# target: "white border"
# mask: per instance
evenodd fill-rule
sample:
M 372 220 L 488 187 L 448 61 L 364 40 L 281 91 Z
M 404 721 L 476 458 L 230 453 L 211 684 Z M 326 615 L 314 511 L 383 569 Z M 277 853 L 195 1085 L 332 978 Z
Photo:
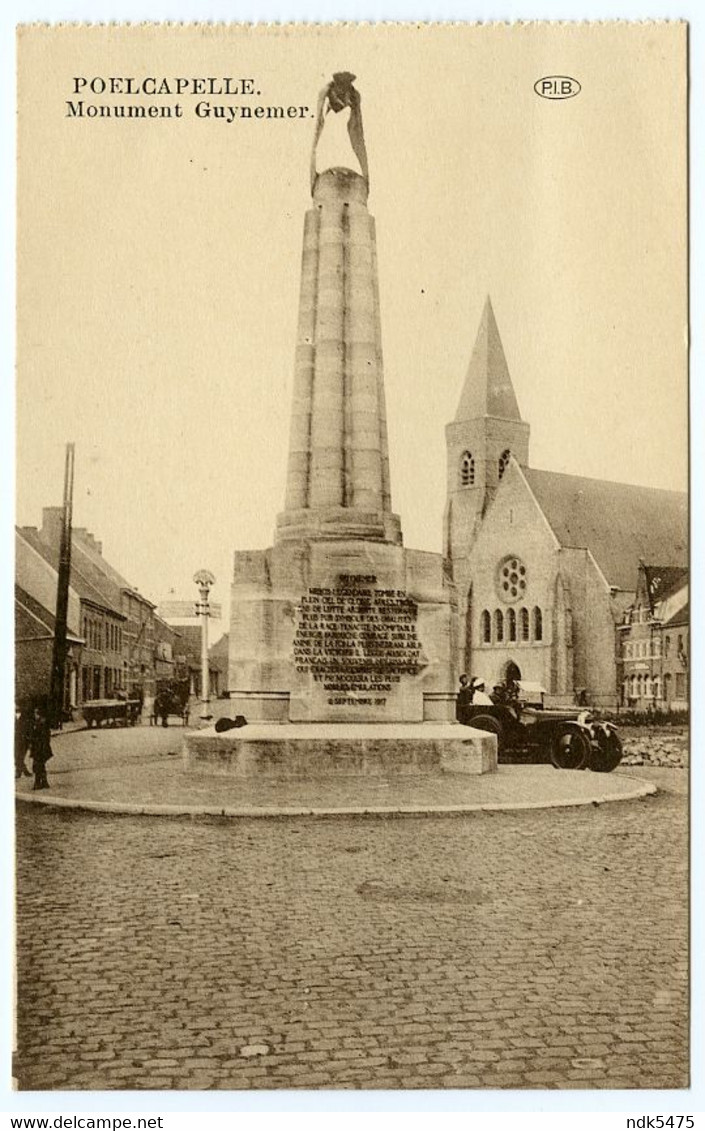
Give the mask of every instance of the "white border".
M 5 464 L 0 501 L 3 538 L 0 565 L 3 599 L 0 608 L 0 646 L 3 657 L 0 711 L 3 738 L 2 842 L 0 886 L 4 924 L 12 923 L 13 861 L 13 783 L 10 773 L 13 668 L 11 600 L 13 577 L 11 526 L 14 520 L 14 446 L 12 373 L 14 369 L 14 304 L 15 178 L 13 161 L 15 122 L 15 25 L 20 22 L 209 21 L 236 22 L 329 22 L 335 20 L 472 21 L 646 19 L 687 19 L 690 23 L 691 122 L 691 325 L 694 336 L 691 375 L 691 497 L 694 503 L 692 553 L 694 577 L 703 558 L 702 501 L 705 486 L 703 350 L 695 330 L 705 325 L 702 293 L 703 223 L 698 203 L 705 199 L 705 139 L 702 126 L 705 16 L 695 1 L 602 2 L 498 0 L 443 0 L 437 4 L 413 0 L 213 0 L 10 0 L 0 10 L 0 126 L 3 141 L 0 179 L 3 261 L 0 333 L 7 377 L 0 385 L 0 446 Z M 238 1112 L 238 1124 L 249 1124 L 255 1112 L 405 1112 L 404 1126 L 416 1121 L 411 1112 L 487 1112 L 477 1125 L 495 1126 L 491 1112 L 523 1113 L 522 1126 L 558 1126 L 551 1112 L 599 1113 L 605 1125 L 626 1128 L 626 1115 L 705 1111 L 703 1025 L 705 1000 L 703 994 L 703 834 L 698 818 L 703 800 L 704 714 L 696 695 L 703 684 L 703 602 L 700 586 L 691 584 L 691 611 L 693 731 L 691 889 L 693 896 L 692 935 L 692 1088 L 686 1092 L 471 1091 L 461 1092 L 146 1092 L 14 1093 L 9 1086 L 12 949 L 9 930 L 0 936 L 0 1111 L 16 1114 L 65 1113 L 164 1113 L 168 1129 L 193 1126 L 185 1112 Z

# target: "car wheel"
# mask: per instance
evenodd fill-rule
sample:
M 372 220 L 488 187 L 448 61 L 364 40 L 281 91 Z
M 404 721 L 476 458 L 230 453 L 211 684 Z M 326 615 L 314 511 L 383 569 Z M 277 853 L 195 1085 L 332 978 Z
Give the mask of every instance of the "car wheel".
M 497 739 L 497 750 L 498 754 L 502 751 L 504 739 L 504 729 L 501 722 L 496 717 L 486 714 L 478 714 L 470 719 L 468 725 L 473 728 L 481 730 L 495 735 Z
M 598 731 L 598 747 L 591 747 L 590 762 L 590 769 L 596 772 L 607 773 L 613 771 L 621 761 L 623 750 L 622 741 L 615 732 Z
M 550 750 L 551 763 L 556 769 L 577 770 L 582 770 L 588 765 L 591 752 L 591 745 L 588 736 L 577 727 L 562 727 L 556 731 L 552 738 Z

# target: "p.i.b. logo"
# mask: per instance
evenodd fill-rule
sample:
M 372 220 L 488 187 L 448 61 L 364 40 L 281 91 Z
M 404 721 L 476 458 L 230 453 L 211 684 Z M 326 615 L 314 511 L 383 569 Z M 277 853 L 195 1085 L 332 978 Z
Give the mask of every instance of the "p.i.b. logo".
M 582 89 L 579 81 L 573 77 L 562 75 L 540 77 L 534 84 L 534 91 L 542 98 L 553 100 L 562 100 L 575 97 Z

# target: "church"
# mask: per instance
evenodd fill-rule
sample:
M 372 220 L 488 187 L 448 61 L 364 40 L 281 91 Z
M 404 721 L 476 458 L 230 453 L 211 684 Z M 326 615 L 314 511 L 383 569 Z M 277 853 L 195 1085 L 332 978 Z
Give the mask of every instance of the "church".
M 636 595 L 640 562 L 657 563 L 660 568 L 688 566 L 688 506 L 686 494 L 533 469 L 529 457 L 530 426 L 521 416 L 492 305 L 487 298 L 455 418 L 446 428 L 448 479 L 444 527 L 444 552 L 457 594 L 457 669 L 483 678 L 490 687 L 510 677 L 539 684 L 546 692 L 546 703 L 565 704 L 582 701 L 607 708 L 621 702 L 618 631 Z

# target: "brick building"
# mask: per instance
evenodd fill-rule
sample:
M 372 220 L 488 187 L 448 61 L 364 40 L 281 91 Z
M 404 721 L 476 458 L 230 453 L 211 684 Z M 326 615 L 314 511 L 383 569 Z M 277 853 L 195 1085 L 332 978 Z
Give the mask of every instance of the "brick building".
M 183 659 L 181 634 L 158 615 L 155 610 L 154 617 L 155 661 L 155 681 L 176 681 L 186 678 L 188 674 Z
M 643 562 L 639 564 L 635 602 L 626 610 L 622 624 L 618 627 L 620 662 L 621 704 L 640 710 L 647 709 L 686 710 L 689 704 L 689 586 L 688 569 L 648 565 Z
M 119 690 L 133 696 L 142 687 L 145 698 L 154 697 L 157 657 L 155 626 L 155 604 L 142 595 L 103 556 L 101 545 L 87 529 L 74 527 L 72 531 L 71 564 L 71 583 L 79 594 L 81 603 L 81 632 L 85 639 L 81 667 L 78 703 L 90 699 L 111 697 Z M 41 528 L 25 527 L 19 532 L 54 568 L 58 568 L 62 515 L 61 507 L 48 507 L 43 510 Z
M 69 688 L 68 697 L 71 706 L 75 707 L 88 700 L 111 697 L 124 686 L 122 653 L 125 618 L 120 609 L 119 593 L 84 561 L 72 543 L 71 581 L 68 627 L 81 642 L 79 651 L 74 643 L 68 657 Z M 52 624 L 56 608 L 56 591 L 59 557 L 59 542 L 53 545 L 35 528 L 25 527 L 16 533 L 16 575 L 18 585 L 37 596 L 51 614 Z M 45 589 L 41 597 L 35 587 L 39 560 L 53 577 L 52 585 Z M 18 668 L 22 663 L 22 655 L 18 651 L 17 660 Z M 71 593 L 75 595 L 75 604 L 71 599 Z
M 15 696 L 18 703 L 49 695 L 54 642 L 56 599 L 58 583 L 58 573 L 30 543 L 16 531 L 15 540 L 15 560 L 16 572 L 15 595 Z M 78 700 L 83 639 L 80 633 L 81 615 L 80 596 L 70 587 L 67 614 L 67 656 L 64 701 L 64 709 L 68 713 Z
M 597 705 L 616 705 L 621 697 L 617 629 L 635 599 L 639 559 L 660 562 L 662 567 L 683 567 L 688 555 L 688 508 L 685 494 L 531 469 L 529 462 L 529 426 L 521 417 L 492 307 L 488 298 L 454 422 L 447 426 L 448 478 L 444 550 L 457 593 L 456 652 L 458 670 L 482 676 L 490 684 L 502 682 L 508 675 L 542 684 L 551 702 L 572 702 L 583 697 Z M 674 642 L 680 635 L 672 625 Z

